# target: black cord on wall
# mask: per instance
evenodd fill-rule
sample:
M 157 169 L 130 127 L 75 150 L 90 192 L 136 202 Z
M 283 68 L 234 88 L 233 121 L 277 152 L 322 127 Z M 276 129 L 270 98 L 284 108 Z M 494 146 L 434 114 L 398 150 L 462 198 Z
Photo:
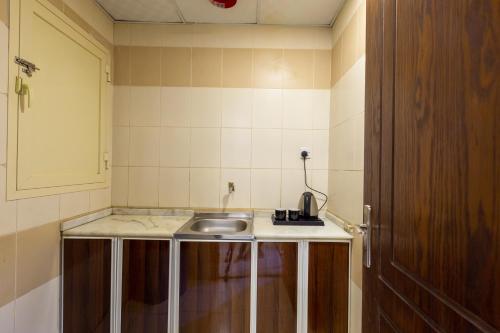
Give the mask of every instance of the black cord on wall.
M 307 151 L 303 151 L 301 154 L 303 160 L 304 172 L 304 176 L 305 184 L 306 188 L 307 188 L 312 191 L 322 195 L 323 197 L 324 195 L 325 200 L 323 204 L 319 209 L 320 212 L 328 202 L 328 195 L 309 186 L 307 182 L 307 181 L 306 160 L 308 155 Z

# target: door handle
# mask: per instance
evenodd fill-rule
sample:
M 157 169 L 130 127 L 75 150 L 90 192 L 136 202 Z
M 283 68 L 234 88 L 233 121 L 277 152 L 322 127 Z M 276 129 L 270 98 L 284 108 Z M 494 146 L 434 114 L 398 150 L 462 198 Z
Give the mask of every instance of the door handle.
M 19 95 L 21 97 L 23 97 L 27 95 L 28 103 L 28 108 L 32 107 L 31 106 L 31 93 L 28 84 L 24 83 L 22 78 L 18 76 L 16 78 L 15 89 L 15 93 Z
M 363 263 L 366 268 L 370 268 L 371 266 L 371 227 L 371 205 L 363 205 L 363 224 L 359 225 L 363 239 Z

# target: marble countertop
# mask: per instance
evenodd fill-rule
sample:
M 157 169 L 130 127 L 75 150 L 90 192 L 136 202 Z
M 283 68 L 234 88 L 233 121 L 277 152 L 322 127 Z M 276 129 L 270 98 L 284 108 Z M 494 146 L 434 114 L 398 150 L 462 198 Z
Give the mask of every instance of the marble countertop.
M 188 215 L 179 216 L 140 215 L 110 215 L 91 222 L 63 231 L 63 236 L 92 237 L 119 237 L 172 238 L 174 233 L 186 223 L 192 217 Z M 273 225 L 269 216 L 256 216 L 254 219 L 254 234 L 256 239 L 313 239 L 336 240 L 348 240 L 353 237 L 340 227 L 331 221 L 325 218 L 325 226 L 277 226 Z
M 190 216 L 162 216 L 140 215 L 111 215 L 79 226 L 71 229 L 65 230 L 63 233 L 64 236 L 107 236 L 120 237 L 171 238 L 175 232 L 191 218 Z

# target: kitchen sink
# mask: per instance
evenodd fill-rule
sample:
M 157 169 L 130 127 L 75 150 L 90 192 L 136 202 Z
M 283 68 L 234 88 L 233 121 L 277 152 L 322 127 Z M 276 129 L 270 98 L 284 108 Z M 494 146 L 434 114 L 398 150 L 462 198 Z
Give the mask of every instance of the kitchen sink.
M 253 213 L 196 213 L 189 221 L 174 234 L 174 237 L 180 239 L 225 239 L 229 240 L 233 239 L 237 240 L 244 239 L 253 239 Z

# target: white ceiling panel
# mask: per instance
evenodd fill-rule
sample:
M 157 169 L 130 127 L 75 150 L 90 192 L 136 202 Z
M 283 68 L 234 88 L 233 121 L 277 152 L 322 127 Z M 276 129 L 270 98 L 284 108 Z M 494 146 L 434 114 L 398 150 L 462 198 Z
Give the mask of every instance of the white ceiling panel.
M 276 24 L 299 25 L 329 25 L 339 10 L 344 1 L 342 0 L 260 0 L 258 19 L 259 23 L 264 24 Z
M 257 0 L 239 0 L 234 7 L 226 9 L 219 8 L 215 6 L 208 0 L 176 0 L 177 3 L 184 17 L 187 22 L 202 23 L 257 23 Z
M 182 22 L 177 12 L 177 9 L 173 0 L 96 0 L 115 20 L 122 21 L 153 22 Z

